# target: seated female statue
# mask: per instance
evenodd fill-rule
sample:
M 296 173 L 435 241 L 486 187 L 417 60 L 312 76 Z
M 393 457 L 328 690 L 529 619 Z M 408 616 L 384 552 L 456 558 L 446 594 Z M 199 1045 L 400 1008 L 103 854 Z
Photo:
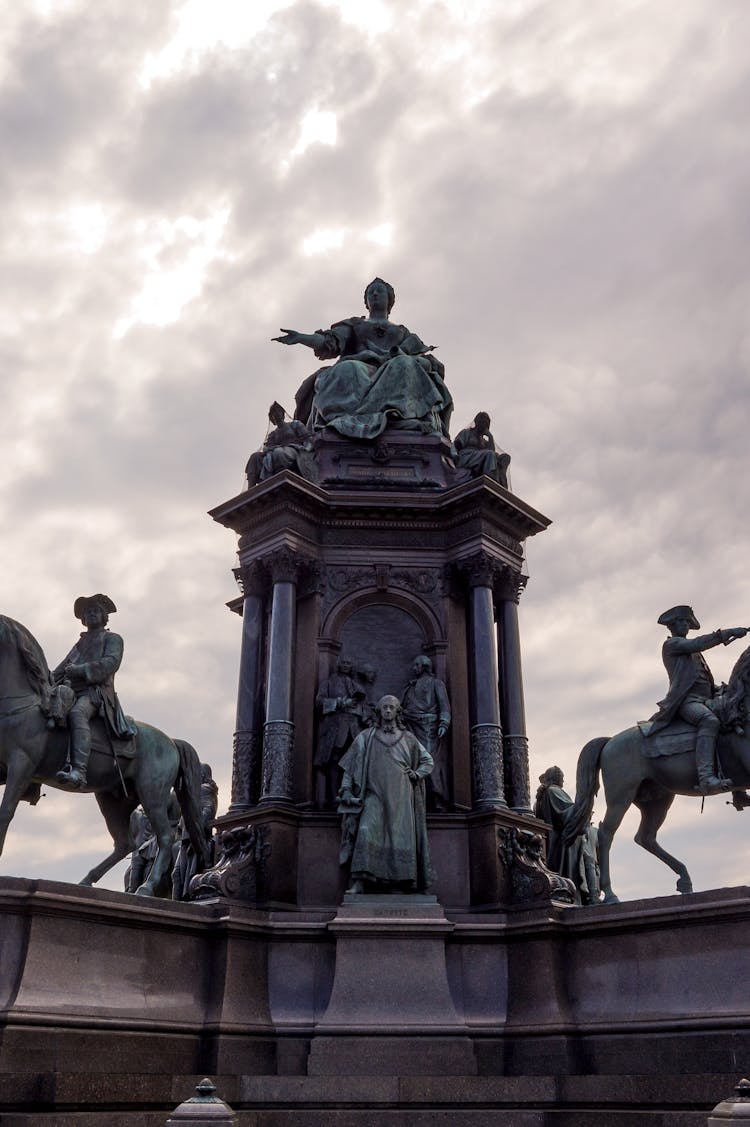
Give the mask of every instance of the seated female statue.
M 367 286 L 364 296 L 368 317 L 353 317 L 337 322 L 328 329 L 306 334 L 289 329 L 280 330 L 284 335 L 273 339 L 287 345 L 304 344 L 321 360 L 339 359 L 333 366 L 322 369 L 306 382 L 313 386 L 309 417 L 302 418 L 308 409 L 299 405 L 310 397 L 298 392 L 298 415 L 311 431 L 331 426 L 344 436 L 372 440 L 390 426 L 427 434 L 448 434 L 448 424 L 453 405 L 452 398 L 445 384 L 443 366 L 431 353 L 434 346 L 427 346 L 404 326 L 390 322 L 389 315 L 395 300 L 394 288 L 378 277 Z

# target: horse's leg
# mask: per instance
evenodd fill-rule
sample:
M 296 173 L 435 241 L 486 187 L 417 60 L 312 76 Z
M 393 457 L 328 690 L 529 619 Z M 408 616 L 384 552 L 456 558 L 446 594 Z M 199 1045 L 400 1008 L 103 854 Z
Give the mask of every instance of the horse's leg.
M 137 798 L 106 792 L 96 794 L 96 799 L 114 843 L 114 849 L 106 858 L 88 872 L 79 884 L 89 886 L 99 881 L 104 874 L 132 851 L 129 828 L 130 815 L 137 804 Z
M 15 814 L 18 804 L 33 778 L 34 767 L 29 757 L 23 749 L 19 747 L 12 750 L 7 757 L 7 771 L 3 798 L 0 804 L 0 853 L 1 855 L 9 826 Z
M 636 803 L 641 812 L 641 822 L 634 839 L 636 843 L 661 860 L 678 875 L 677 891 L 683 894 L 692 893 L 693 888 L 690 876 L 684 864 L 666 851 L 657 843 L 656 836 L 664 821 L 674 799 L 674 794 L 666 794 L 655 799 Z
M 604 818 L 598 827 L 598 849 L 600 872 L 600 885 L 603 896 L 603 903 L 608 904 L 619 903 L 619 899 L 613 891 L 611 885 L 609 857 L 612 841 L 627 811 L 632 803 L 632 799 L 628 795 L 626 799 L 620 798 L 616 801 L 608 801 Z
M 146 740 L 144 732 L 141 736 L 141 756 L 136 781 L 136 786 L 141 804 L 151 824 L 157 843 L 157 854 L 146 879 L 136 891 L 136 895 L 158 896 L 163 880 L 171 868 L 174 830 L 169 818 L 170 796 L 178 775 L 180 763 L 178 751 L 173 741 L 164 735 L 153 730 Z

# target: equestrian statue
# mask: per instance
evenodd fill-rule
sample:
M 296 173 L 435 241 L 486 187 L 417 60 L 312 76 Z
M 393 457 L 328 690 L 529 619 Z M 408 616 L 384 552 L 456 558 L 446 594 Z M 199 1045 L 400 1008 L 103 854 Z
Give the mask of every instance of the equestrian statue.
M 750 628 L 736 626 L 688 639 L 688 632 L 701 629 L 691 607 L 682 604 L 665 611 L 657 621 L 671 631 L 663 646 L 662 656 L 670 680 L 668 693 L 650 721 L 642 722 L 613 736 L 593 739 L 582 750 L 578 759 L 575 803 L 563 833 L 566 844 L 574 841 L 588 826 L 602 775 L 607 809 L 598 831 L 600 882 L 605 904 L 619 902 L 611 886 L 609 857 L 612 840 L 631 804 L 641 811 L 641 822 L 634 841 L 668 865 L 678 876 L 677 891 L 684 894 L 694 891 L 686 865 L 658 845 L 657 836 L 676 795 L 701 796 L 730 792 L 737 811 L 750 804 L 745 788 L 750 787 L 750 734 L 747 730 L 750 707 L 750 648 L 744 651 L 734 666 L 728 685 L 717 688 L 702 652 L 720 644 L 726 645 L 748 634 Z
M 113 840 L 114 850 L 79 882 L 91 886 L 132 850 L 129 817 L 140 804 L 152 826 L 158 848 L 154 863 L 145 881 L 135 891 L 141 895 L 154 895 L 171 862 L 173 832 L 167 811 L 174 791 L 196 854 L 206 863 L 208 858 L 200 801 L 201 769 L 196 751 L 185 741 L 174 740 L 152 726 L 125 718 L 114 690 L 114 675 L 122 660 L 123 639 L 107 629 L 108 616 L 117 609 L 109 596 L 101 594 L 76 599 L 73 610 L 87 628 L 67 656 L 52 673 L 41 648 L 26 626 L 0 614 L 0 783 L 6 784 L 0 808 L 0 851 L 20 800 L 37 804 L 42 784 L 68 790 L 94 793 Z

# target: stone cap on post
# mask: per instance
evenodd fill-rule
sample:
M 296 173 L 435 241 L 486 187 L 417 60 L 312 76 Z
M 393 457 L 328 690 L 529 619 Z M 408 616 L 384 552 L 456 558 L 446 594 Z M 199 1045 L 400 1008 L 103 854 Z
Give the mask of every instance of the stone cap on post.
M 172 1113 L 164 1127 L 215 1127 L 236 1127 L 236 1115 L 226 1103 L 215 1095 L 216 1089 L 210 1079 L 204 1078 L 196 1088 L 196 1095 L 181 1103 Z
M 750 1123 L 750 1081 L 743 1079 L 735 1086 L 735 1097 L 721 1102 L 711 1112 L 707 1121 L 708 1127 L 718 1127 L 728 1121 L 745 1121 Z

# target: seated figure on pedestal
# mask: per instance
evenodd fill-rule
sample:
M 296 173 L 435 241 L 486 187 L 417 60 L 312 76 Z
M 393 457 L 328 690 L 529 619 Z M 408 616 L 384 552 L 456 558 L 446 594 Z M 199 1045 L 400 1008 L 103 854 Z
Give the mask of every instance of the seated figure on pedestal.
M 268 417 L 274 428 L 268 433 L 261 450 L 254 452 L 250 457 L 246 466 L 248 489 L 284 469 L 288 469 L 307 479 L 315 480 L 315 462 L 310 450 L 309 433 L 304 425 L 297 420 L 286 421 L 286 412 L 278 402 L 274 402 L 269 409 Z
M 297 417 L 313 431 L 330 426 L 346 437 L 373 440 L 389 426 L 421 433 L 448 435 L 448 425 L 453 403 L 444 381 L 444 366 L 431 354 L 433 346 L 427 346 L 404 326 L 390 322 L 389 316 L 396 294 L 391 285 L 376 277 L 366 288 L 364 297 L 369 316 L 347 318 L 332 325 L 330 329 L 307 334 L 288 329 L 281 330 L 284 335 L 273 339 L 287 345 L 302 344 L 311 348 L 319 360 L 340 359 L 331 367 L 322 369 L 306 380 L 297 395 Z
M 508 488 L 507 472 L 510 461 L 510 455 L 496 449 L 494 438 L 490 431 L 490 415 L 486 412 L 479 412 L 475 417 L 472 425 L 460 431 L 454 440 L 454 445 L 457 452 L 456 463 L 457 468 L 469 469 L 473 477 L 488 476 L 499 482 L 504 487 Z
M 351 859 L 351 893 L 388 890 L 408 893 L 424 891 L 434 879 L 427 838 L 425 804 L 425 778 L 433 769 L 433 759 L 414 735 L 403 728 L 398 697 L 386 695 L 376 705 L 377 725 L 359 734 L 340 762 L 343 774 L 339 797 L 339 812 L 343 814 L 340 862 L 344 864 Z

